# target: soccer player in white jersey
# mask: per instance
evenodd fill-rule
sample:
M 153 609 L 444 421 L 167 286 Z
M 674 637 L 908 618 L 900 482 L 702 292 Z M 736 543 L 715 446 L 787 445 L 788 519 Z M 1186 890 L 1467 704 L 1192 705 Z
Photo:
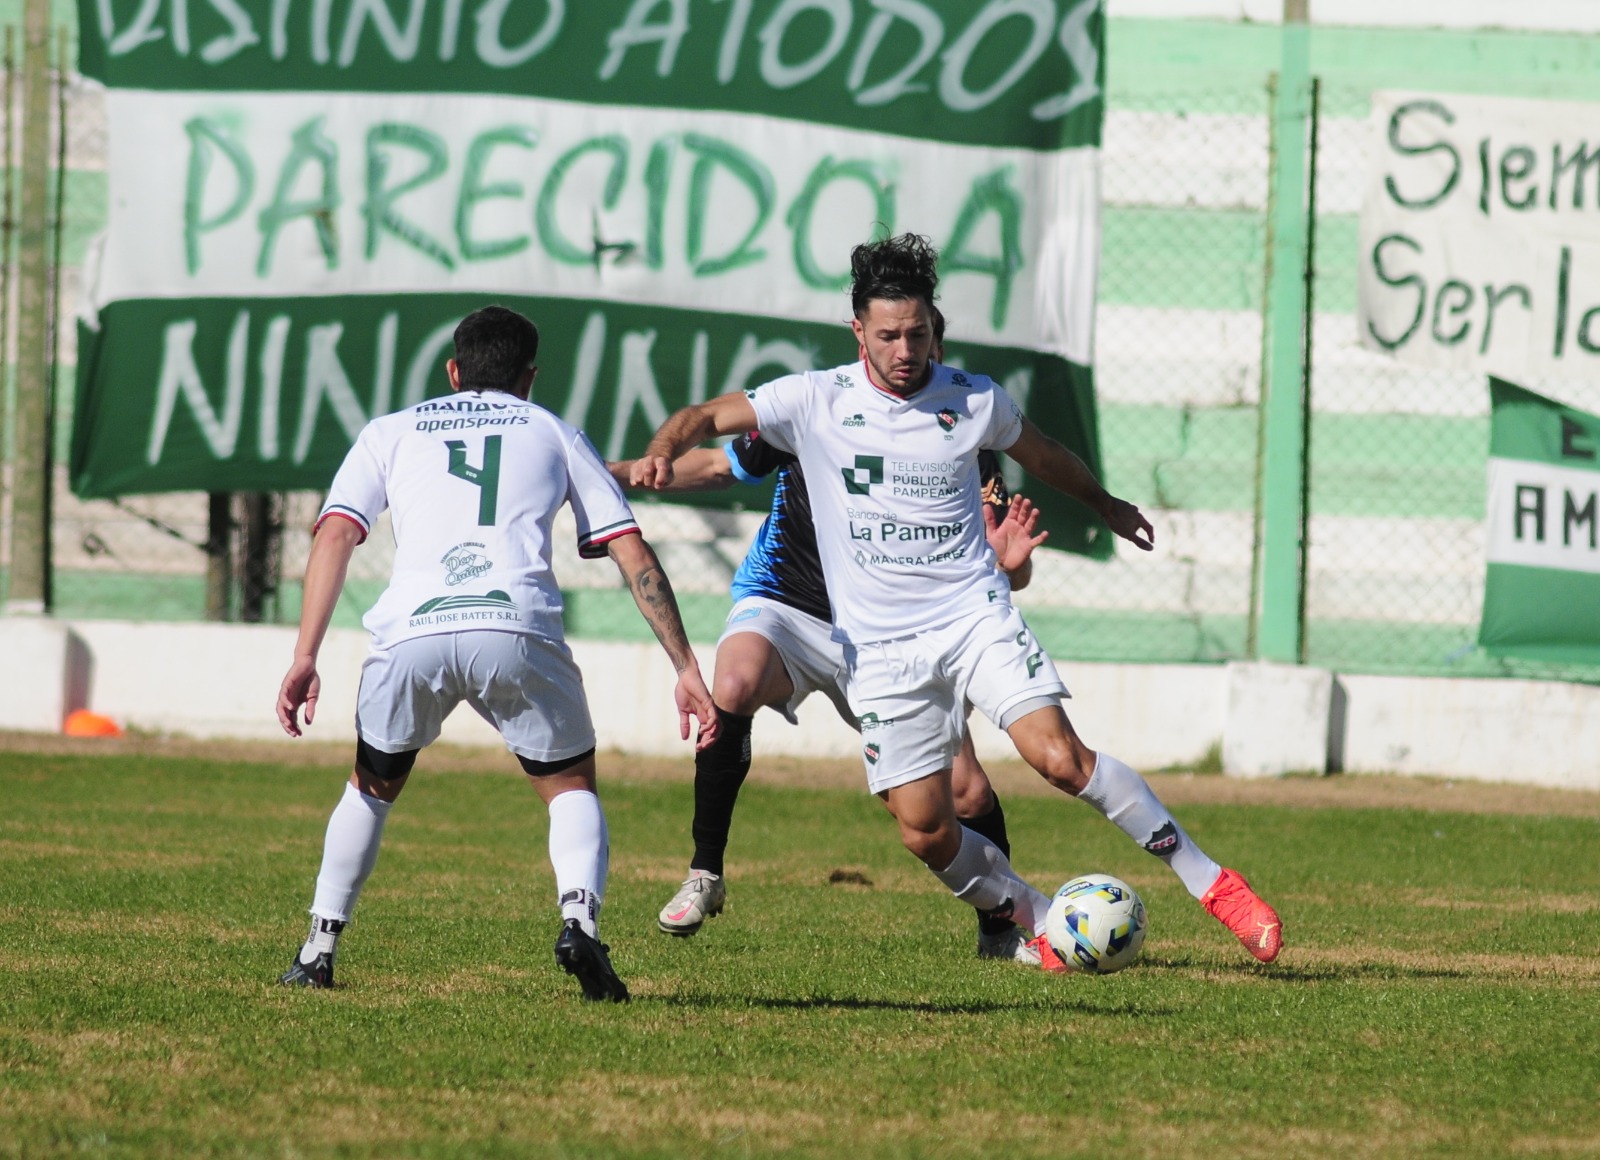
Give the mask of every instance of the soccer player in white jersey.
M 1037 429 L 1002 388 L 985 376 L 954 370 L 930 360 L 937 255 L 925 239 L 909 234 L 857 247 L 852 256 L 852 326 L 867 356 L 855 364 L 785 378 L 680 410 L 664 423 L 631 473 L 634 485 L 660 488 L 671 482 L 673 458 L 710 436 L 756 430 L 773 446 L 795 453 L 805 471 L 838 640 L 845 645 L 851 707 L 860 720 L 869 788 L 885 800 L 905 844 L 955 895 L 985 913 L 1006 913 L 1041 937 L 1049 897 L 1018 878 L 998 846 L 959 823 L 953 806 L 949 772 L 968 701 L 1008 733 L 1021 756 L 1054 786 L 1093 805 L 1143 848 L 1164 860 L 1195 898 L 1261 962 L 1276 959 L 1282 943 L 1280 918 L 1237 872 L 1221 867 L 1198 847 L 1134 769 L 1081 741 L 1059 704 L 1068 690 L 1015 607 L 979 521 L 978 452 L 1005 451 L 1033 477 L 1086 504 L 1118 535 L 1149 551 L 1154 530 L 1134 505 L 1108 494 L 1078 457 Z M 1034 938 L 1045 968 L 1066 969 L 1042 937 Z
M 313 534 L 295 657 L 277 696 L 278 719 L 289 735 L 300 736 L 299 710 L 311 725 L 321 687 L 315 664 L 353 552 L 385 509 L 391 510 L 396 549 L 391 583 L 362 620 L 373 640 L 359 683 L 355 768 L 328 825 L 308 936 L 282 983 L 330 988 L 338 942 L 377 858 L 385 819 L 407 780 L 419 750 L 438 738 L 443 720 L 462 700 L 497 728 L 549 810 L 549 850 L 563 925 L 554 949 L 558 965 L 577 978 L 586 999 L 622 1002 L 630 998 L 597 934 L 609 856 L 606 822 L 595 788 L 595 736 L 579 672 L 563 640 L 562 601 L 551 567 L 551 524 L 564 503 L 574 510 L 580 556 L 612 558 L 679 675 L 674 693 L 684 738 L 694 715 L 704 745 L 716 736 L 715 710 L 685 633 L 670 584 L 615 481 L 584 434 L 528 400 L 539 334 L 529 319 L 492 305 L 467 316 L 454 331 L 455 357 L 446 363 L 453 394 L 375 419 L 363 429 L 336 475 Z
M 673 491 L 704 491 L 777 477 L 771 509 L 732 582 L 734 603 L 718 643 L 712 691 L 721 728 L 716 742 L 695 754 L 694 807 L 691 829 L 694 845 L 688 876 L 658 914 L 658 929 L 671 936 L 690 937 L 725 907 L 727 886 L 724 858 L 738 794 L 752 764 L 751 732 L 755 713 L 768 705 L 794 724 L 799 705 L 814 691 L 821 691 L 853 729 L 858 723 L 847 702 L 843 646 L 832 638 L 830 604 L 824 581 L 803 473 L 795 457 L 764 444 L 757 433 L 745 433 L 716 450 L 697 448 L 674 462 Z M 1014 591 L 1029 583 L 1032 551 L 1048 537 L 1035 533 L 1039 513 L 1027 499 L 1008 494 L 997 457 L 985 451 L 980 457 L 986 536 Z M 1003 807 L 976 755 L 969 732 L 964 732 L 951 772 L 953 797 L 961 824 L 989 839 L 1009 857 L 1010 847 Z M 1012 920 L 978 912 L 977 956 L 1039 966 L 1039 952 Z M 942 360 L 943 315 L 934 311 L 935 358 Z M 628 483 L 633 461 L 607 464 L 620 483 Z

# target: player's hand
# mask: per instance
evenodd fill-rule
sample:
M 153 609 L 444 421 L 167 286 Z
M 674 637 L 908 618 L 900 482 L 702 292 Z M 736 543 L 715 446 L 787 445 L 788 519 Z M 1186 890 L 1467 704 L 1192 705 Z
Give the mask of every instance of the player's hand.
M 984 502 L 981 506 L 986 537 L 997 558 L 998 566 L 1009 574 L 1022 567 L 1030 558 L 1033 550 L 1048 540 L 1048 532 L 1034 534 L 1039 518 L 1039 511 L 1031 501 L 1020 495 L 1011 496 L 1005 520 L 998 519 L 993 505 Z
M 316 670 L 316 660 L 310 657 L 296 657 L 281 685 L 277 700 L 277 716 L 286 733 L 293 737 L 300 737 L 302 732 L 297 713 L 303 704 L 305 711 L 305 723 L 308 727 L 313 721 L 320 690 L 320 678 Z
M 629 474 L 629 486 L 654 490 L 663 490 L 673 482 L 674 472 L 672 460 L 664 456 L 647 456 L 634 461 Z
M 1108 496 L 1108 501 L 1101 514 L 1107 524 L 1113 532 L 1145 551 L 1152 551 L 1154 544 L 1154 532 L 1153 527 L 1134 504 L 1118 498 Z
M 689 738 L 691 716 L 697 723 L 696 753 L 703 750 L 716 740 L 720 727 L 714 703 L 696 664 L 691 664 L 679 674 L 674 694 L 680 720 L 680 738 Z

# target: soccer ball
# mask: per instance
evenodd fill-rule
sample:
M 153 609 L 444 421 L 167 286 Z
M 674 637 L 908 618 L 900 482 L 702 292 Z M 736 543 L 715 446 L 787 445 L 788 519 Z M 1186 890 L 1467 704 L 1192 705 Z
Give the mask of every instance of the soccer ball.
M 1071 970 L 1103 974 L 1119 971 L 1132 963 L 1140 953 L 1147 929 L 1145 905 L 1134 890 L 1121 879 L 1098 873 L 1077 877 L 1063 885 L 1054 895 L 1044 923 L 1046 940 Z

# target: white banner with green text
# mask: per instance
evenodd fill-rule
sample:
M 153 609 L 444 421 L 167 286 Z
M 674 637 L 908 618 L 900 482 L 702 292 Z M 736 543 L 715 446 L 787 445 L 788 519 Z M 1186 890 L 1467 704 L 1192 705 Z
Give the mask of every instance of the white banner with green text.
M 1449 94 L 1374 92 L 1372 99 L 1375 148 L 1359 228 L 1358 323 L 1363 344 L 1419 366 L 1521 377 L 1600 374 L 1600 104 Z
M 1098 246 L 1103 17 L 1099 0 L 624 0 L 580 4 L 551 0 L 221 0 L 167 5 L 141 0 L 81 0 L 83 71 L 108 86 L 110 217 L 86 291 L 72 460 L 73 489 L 83 497 L 178 489 L 269 490 L 323 487 L 360 426 L 372 416 L 446 390 L 442 367 L 455 321 L 491 300 L 525 311 L 543 332 L 536 399 L 586 429 L 607 457 L 632 455 L 673 408 L 785 373 L 853 358 L 846 287 L 850 247 L 878 233 L 917 230 L 939 245 L 950 360 L 1004 381 L 1040 426 L 1100 466 L 1091 367 Z M 1049 504 L 1054 545 L 1102 555 L 1110 545 L 1072 505 Z

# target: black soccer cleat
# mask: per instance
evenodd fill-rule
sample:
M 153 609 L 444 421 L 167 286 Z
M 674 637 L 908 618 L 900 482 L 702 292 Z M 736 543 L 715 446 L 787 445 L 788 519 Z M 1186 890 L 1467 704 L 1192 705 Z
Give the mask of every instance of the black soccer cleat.
M 617 1003 L 631 1001 L 628 989 L 613 970 L 608 954 L 609 948 L 586 933 L 576 919 L 567 919 L 555 945 L 555 956 L 558 963 L 566 972 L 576 977 L 582 988 L 584 999 L 592 1001 L 608 1000 Z
M 281 976 L 279 981 L 281 985 L 328 989 L 334 987 L 333 968 L 333 954 L 327 952 L 321 953 L 310 963 L 302 963 L 297 950 L 291 968 Z

